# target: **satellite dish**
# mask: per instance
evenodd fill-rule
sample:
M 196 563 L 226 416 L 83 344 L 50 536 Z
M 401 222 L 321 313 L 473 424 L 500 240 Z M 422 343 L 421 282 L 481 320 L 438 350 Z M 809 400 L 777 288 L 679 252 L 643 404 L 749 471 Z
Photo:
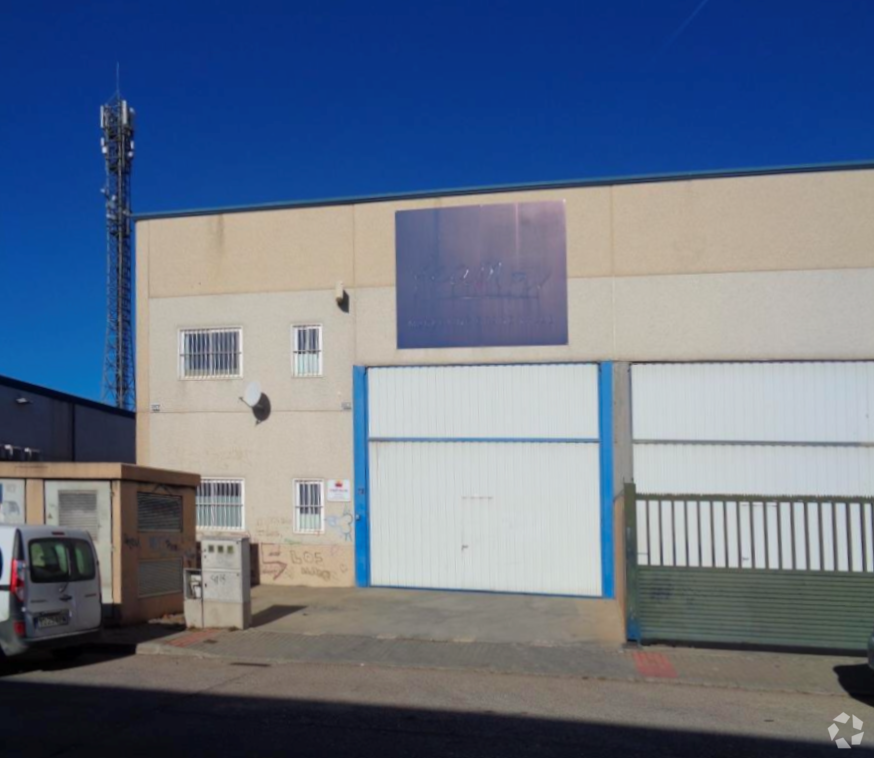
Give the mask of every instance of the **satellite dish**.
M 260 382 L 256 381 L 252 381 L 245 387 L 243 395 L 240 399 L 251 408 L 257 425 L 264 421 L 270 416 L 271 410 L 271 405 L 269 397 L 262 392 Z
M 262 395 L 261 385 L 258 381 L 254 381 L 247 384 L 244 391 L 243 400 L 249 407 L 254 408 L 258 405 Z

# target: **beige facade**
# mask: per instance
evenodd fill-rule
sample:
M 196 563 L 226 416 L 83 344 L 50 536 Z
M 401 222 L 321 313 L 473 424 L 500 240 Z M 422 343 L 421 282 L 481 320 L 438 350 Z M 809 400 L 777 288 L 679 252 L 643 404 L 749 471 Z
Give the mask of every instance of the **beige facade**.
M 294 533 L 292 483 L 296 478 L 353 479 L 352 366 L 561 361 L 859 359 L 874 355 L 874 168 L 629 183 L 368 202 L 148 219 L 137 223 L 138 463 L 194 471 L 206 477 L 237 477 L 245 479 L 245 528 L 260 548 L 261 580 L 312 585 L 348 585 L 354 583 L 353 503 L 327 503 L 325 534 L 303 535 Z M 395 212 L 403 209 L 561 199 L 566 202 L 569 340 L 566 346 L 421 350 L 396 348 Z M 242 379 L 191 381 L 178 378 L 178 335 L 180 328 L 241 326 L 244 337 Z M 324 372 L 318 379 L 291 376 L 291 329 L 294 324 L 322 324 L 324 339 Z M 240 398 L 247 382 L 257 379 L 271 400 L 272 416 L 260 425 Z M 348 313 L 338 308 L 333 292 L 340 281 L 350 296 Z

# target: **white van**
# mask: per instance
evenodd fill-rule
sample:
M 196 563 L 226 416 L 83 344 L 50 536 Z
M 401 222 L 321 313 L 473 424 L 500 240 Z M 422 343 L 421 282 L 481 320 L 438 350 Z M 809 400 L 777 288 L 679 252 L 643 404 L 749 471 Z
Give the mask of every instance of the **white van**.
M 95 549 L 88 531 L 47 526 L 0 525 L 0 649 L 5 656 L 18 655 L 32 649 L 50 649 L 59 658 L 71 657 L 80 651 L 83 644 L 99 636 L 102 619 L 99 566 Z

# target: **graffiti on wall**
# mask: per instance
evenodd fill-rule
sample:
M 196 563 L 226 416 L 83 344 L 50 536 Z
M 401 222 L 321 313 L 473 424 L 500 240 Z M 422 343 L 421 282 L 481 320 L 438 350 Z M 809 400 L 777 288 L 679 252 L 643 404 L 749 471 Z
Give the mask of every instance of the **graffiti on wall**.
M 346 586 L 354 584 L 353 555 L 351 548 L 344 545 L 298 545 L 261 543 L 259 547 L 260 574 L 262 583 L 314 586 Z
M 259 541 L 269 543 L 281 543 L 287 541 L 286 535 L 292 534 L 292 522 L 290 518 L 276 517 L 261 517 L 254 520 L 252 524 L 252 531 L 253 537 Z
M 269 518 L 263 517 L 253 520 L 251 532 L 254 541 L 272 544 L 299 544 L 299 540 L 294 537 L 292 518 L 278 517 Z M 341 513 L 328 514 L 325 518 L 325 527 L 341 537 L 343 542 L 353 542 L 354 518 L 349 505 L 345 505 Z
M 343 537 L 344 542 L 352 542 L 353 525 L 354 519 L 348 506 L 344 508 L 343 514 L 337 515 L 331 515 L 326 518 L 326 524 L 328 528 L 332 529 Z
M 141 557 L 164 559 L 177 558 L 182 557 L 184 567 L 194 567 L 197 563 L 197 550 L 193 543 L 191 547 L 186 548 L 180 540 L 164 535 L 134 536 L 123 533 L 122 538 L 122 543 L 125 549 L 139 552 Z

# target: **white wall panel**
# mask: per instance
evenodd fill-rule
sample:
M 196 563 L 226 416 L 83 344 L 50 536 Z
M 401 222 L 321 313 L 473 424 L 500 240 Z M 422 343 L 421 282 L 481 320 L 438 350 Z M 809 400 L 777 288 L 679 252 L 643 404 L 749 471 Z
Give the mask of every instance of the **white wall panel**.
M 598 435 L 598 367 L 590 364 L 554 364 L 546 365 L 472 366 L 390 368 L 375 368 L 368 371 L 368 390 L 370 397 L 369 432 L 371 438 L 495 438 L 556 439 L 581 438 L 596 439 Z
M 874 494 L 874 362 L 797 362 L 781 363 L 636 364 L 632 368 L 632 395 L 635 481 L 639 492 L 665 494 L 719 494 L 833 496 L 866 496 Z
M 634 476 L 638 492 L 664 494 L 719 494 L 837 496 L 874 496 L 874 447 L 823 447 L 744 445 L 669 445 L 635 444 L 634 449 Z
M 545 593 L 599 596 L 601 592 L 599 461 L 598 444 L 534 443 L 370 442 L 370 480 L 371 580 L 374 585 Z M 393 426 L 382 429 L 416 431 L 421 435 L 423 427 Z M 468 433 L 495 429 L 489 425 L 469 427 Z M 378 410 L 380 401 L 376 396 L 373 407 Z
M 874 362 L 796 363 L 727 363 L 637 364 L 632 367 L 633 435 L 636 440 L 874 443 Z

